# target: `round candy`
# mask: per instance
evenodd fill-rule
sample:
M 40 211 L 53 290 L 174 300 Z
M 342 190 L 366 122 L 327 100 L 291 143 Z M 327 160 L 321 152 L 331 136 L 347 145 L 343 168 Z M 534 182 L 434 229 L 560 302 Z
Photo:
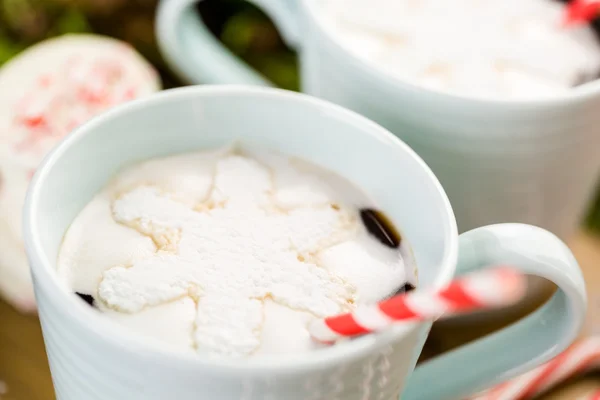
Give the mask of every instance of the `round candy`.
M 80 124 L 114 106 L 158 91 L 161 87 L 159 76 L 149 63 L 127 44 L 111 38 L 87 35 L 67 35 L 44 41 L 28 49 L 0 68 L 0 295 L 22 311 L 35 311 L 35 302 L 22 240 L 21 214 L 27 188 L 37 166 L 42 159 L 59 141 Z

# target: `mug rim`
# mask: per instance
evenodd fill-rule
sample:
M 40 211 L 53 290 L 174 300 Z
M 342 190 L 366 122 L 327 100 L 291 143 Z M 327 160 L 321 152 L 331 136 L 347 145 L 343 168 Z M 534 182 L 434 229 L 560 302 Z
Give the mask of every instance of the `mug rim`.
M 319 15 L 319 6 L 315 0 L 298 0 L 306 12 L 305 14 L 310 15 L 311 20 L 330 44 L 334 45 L 345 58 L 348 63 L 358 67 L 372 79 L 376 80 L 385 85 L 392 85 L 398 90 L 415 92 L 425 96 L 430 96 L 433 100 L 441 102 L 454 102 L 463 107 L 488 107 L 492 111 L 497 111 L 498 107 L 512 107 L 516 108 L 531 107 L 561 107 L 576 101 L 584 101 L 596 96 L 600 93 L 600 78 L 581 85 L 572 87 L 563 94 L 548 97 L 516 99 L 478 97 L 462 95 L 428 88 L 397 77 L 388 71 L 348 50 L 336 38 L 331 29 L 327 27 L 323 19 Z
M 371 351 L 373 346 L 396 341 L 417 329 L 419 324 L 395 328 L 373 335 L 366 335 L 344 344 L 305 353 L 254 357 L 241 360 L 233 358 L 211 358 L 170 350 L 165 346 L 156 346 L 157 342 L 134 333 L 96 313 L 61 286 L 53 263 L 44 250 L 40 238 L 41 229 L 36 222 L 41 201 L 40 191 L 56 162 L 74 145 L 114 118 L 123 116 L 152 104 L 160 104 L 183 98 L 250 95 L 258 100 L 262 98 L 275 98 L 286 102 L 312 104 L 327 114 L 343 115 L 346 124 L 361 124 L 361 131 L 372 136 L 376 140 L 383 140 L 394 145 L 397 150 L 414 159 L 429 177 L 445 209 L 449 224 L 445 237 L 446 250 L 440 270 L 431 287 L 440 287 L 449 282 L 454 274 L 458 257 L 458 234 L 456 221 L 448 198 L 437 178 L 423 160 L 407 145 L 389 131 L 359 114 L 332 103 L 303 94 L 275 88 L 264 88 L 240 85 L 202 85 L 165 90 L 115 107 L 93 118 L 74 130 L 49 152 L 37 169 L 28 189 L 23 211 L 23 235 L 31 272 L 35 279 L 35 288 L 49 293 L 61 306 L 68 307 L 72 318 L 83 324 L 93 326 L 94 333 L 110 344 L 134 352 L 142 353 L 149 358 L 179 366 L 220 368 L 247 374 L 251 371 L 258 372 L 309 369 L 335 362 L 354 355 L 359 355 Z

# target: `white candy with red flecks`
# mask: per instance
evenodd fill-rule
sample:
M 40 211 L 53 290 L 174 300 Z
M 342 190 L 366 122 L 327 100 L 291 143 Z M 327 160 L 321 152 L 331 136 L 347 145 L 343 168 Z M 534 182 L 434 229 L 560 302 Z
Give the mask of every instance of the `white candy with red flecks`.
M 21 210 L 28 184 L 39 162 L 69 132 L 91 118 L 118 104 L 153 93 L 161 89 L 160 79 L 154 68 L 126 43 L 110 38 L 94 35 L 66 35 L 39 43 L 25 51 L 0 68 L 0 247 L 0 294 L 22 311 L 35 311 L 35 303 L 21 236 Z

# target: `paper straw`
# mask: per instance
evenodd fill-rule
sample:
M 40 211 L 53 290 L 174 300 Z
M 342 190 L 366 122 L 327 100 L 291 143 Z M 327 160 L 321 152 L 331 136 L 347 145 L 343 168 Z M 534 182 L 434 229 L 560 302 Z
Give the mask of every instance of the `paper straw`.
M 568 5 L 562 22 L 563 26 L 569 26 L 588 23 L 594 20 L 600 14 L 600 0 L 572 0 Z
M 443 315 L 447 316 L 506 306 L 515 303 L 525 294 L 526 282 L 524 275 L 509 267 L 499 267 L 471 274 L 454 281 L 444 289 L 436 292 L 418 291 L 398 295 L 374 305 L 359 306 L 354 312 L 313 321 L 308 328 L 310 333 L 315 340 L 325 343 L 330 343 L 344 337 L 351 337 L 383 330 L 397 323 L 431 320 L 435 320 Z

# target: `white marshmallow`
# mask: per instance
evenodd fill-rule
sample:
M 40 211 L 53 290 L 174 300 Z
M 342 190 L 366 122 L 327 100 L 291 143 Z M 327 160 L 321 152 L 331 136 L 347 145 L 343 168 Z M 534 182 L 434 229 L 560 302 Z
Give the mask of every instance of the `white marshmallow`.
M 168 344 L 174 341 L 171 336 L 147 331 L 167 323 L 160 313 L 149 311 L 190 297 L 197 302 L 193 331 L 183 323 L 172 323 L 175 337 L 190 336 L 186 342 L 200 354 L 237 357 L 307 351 L 315 348 L 306 330 L 308 320 L 348 311 L 358 303 L 372 303 L 391 294 L 410 279 L 401 252 L 387 248 L 368 235 L 358 216 L 358 204 L 369 204 L 366 196 L 344 179 L 313 165 L 270 153 L 246 151 L 236 154 L 227 149 L 214 152 L 199 152 L 152 160 L 125 170 L 79 214 L 67 233 L 60 252 L 58 272 L 71 289 L 93 295 L 107 316 L 141 334 L 157 338 Z

